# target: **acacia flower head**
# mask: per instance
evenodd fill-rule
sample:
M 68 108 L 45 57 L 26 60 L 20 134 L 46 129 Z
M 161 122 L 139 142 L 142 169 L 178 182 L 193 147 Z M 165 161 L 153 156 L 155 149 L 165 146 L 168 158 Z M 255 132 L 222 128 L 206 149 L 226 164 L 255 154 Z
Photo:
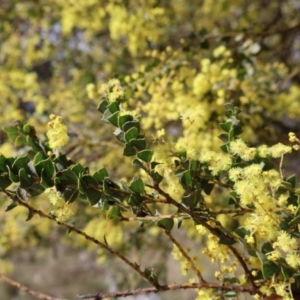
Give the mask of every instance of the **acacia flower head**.
M 49 145 L 52 149 L 56 149 L 60 148 L 66 144 L 68 144 L 67 143 L 69 139 L 67 132 L 67 127 L 63 124 L 62 123 L 62 117 L 51 114 L 50 117 L 51 122 L 48 122 L 48 127 L 47 136 L 49 140 Z

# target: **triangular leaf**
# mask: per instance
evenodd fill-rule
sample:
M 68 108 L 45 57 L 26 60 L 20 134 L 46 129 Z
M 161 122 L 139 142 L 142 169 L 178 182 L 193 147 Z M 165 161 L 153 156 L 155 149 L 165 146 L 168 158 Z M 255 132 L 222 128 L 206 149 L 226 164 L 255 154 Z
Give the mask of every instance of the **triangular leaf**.
M 131 191 L 139 193 L 145 193 L 144 182 L 139 178 L 137 178 L 133 180 L 130 185 L 129 188 Z
M 136 138 L 138 135 L 138 129 L 134 127 L 133 127 L 130 129 L 126 132 L 125 131 L 125 135 L 124 137 L 126 142 L 128 143 L 131 141 L 129 140 L 135 139 L 136 139 Z
M 129 144 L 125 144 L 125 146 L 123 150 L 123 156 L 127 156 L 127 157 L 136 155 L 137 150 L 131 145 Z
M 167 231 L 171 231 L 174 225 L 174 221 L 173 218 L 169 218 L 171 219 L 162 219 L 156 222 L 156 225 L 160 227 L 165 229 Z
M 143 161 L 148 162 L 146 163 L 150 163 L 152 159 L 153 153 L 153 151 L 151 150 L 142 150 L 144 151 L 140 151 L 137 155 L 137 157 Z

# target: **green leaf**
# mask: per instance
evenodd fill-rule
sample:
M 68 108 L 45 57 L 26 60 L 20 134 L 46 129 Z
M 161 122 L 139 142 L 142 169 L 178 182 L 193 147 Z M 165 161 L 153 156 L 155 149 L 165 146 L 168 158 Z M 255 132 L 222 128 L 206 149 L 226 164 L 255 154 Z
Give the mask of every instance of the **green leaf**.
M 38 175 L 40 176 L 42 175 L 42 171 L 44 172 L 44 176 L 46 176 L 51 179 L 52 178 L 54 177 L 55 173 L 55 168 L 53 163 L 51 159 L 52 158 L 48 158 L 48 159 L 40 161 L 36 164 L 35 165 L 35 169 Z
M 144 150 L 140 151 L 137 155 L 137 156 L 139 159 L 148 163 L 150 163 L 153 155 L 153 151 L 151 150 Z
M 221 129 L 222 129 L 226 132 L 228 133 L 231 129 L 232 127 L 232 122 L 229 122 L 229 121 L 225 123 L 221 123 L 220 125 Z
M 263 254 L 259 252 L 256 252 L 257 256 L 259 259 L 262 265 L 262 272 L 264 279 L 267 279 L 271 277 L 279 271 L 280 271 L 280 267 L 278 266 L 273 262 L 268 260 L 266 256 Z
M 124 124 L 122 129 L 126 132 L 132 128 L 136 128 L 138 130 L 138 134 L 140 131 L 140 125 L 139 121 L 129 121 Z
M 234 140 L 236 135 L 235 134 L 234 130 L 231 130 L 228 135 L 228 141 L 233 141 Z
M 221 230 L 217 229 L 214 229 L 218 231 L 219 243 L 225 245 L 232 245 L 236 243 L 237 241 L 227 233 Z
M 223 142 L 228 143 L 229 141 L 229 139 L 228 134 L 223 133 L 221 134 L 217 137 L 223 141 Z
M 106 216 L 108 217 L 106 218 L 112 219 L 120 216 L 121 209 L 119 208 L 121 207 L 116 206 L 112 206 L 109 210 Z
M 182 224 L 183 219 L 182 218 L 178 218 L 177 230 L 178 228 L 179 230 Z
M 36 153 L 36 154 L 33 160 L 33 164 L 35 165 L 39 163 L 41 161 L 47 159 L 47 157 L 44 152 L 40 152 Z
M 55 162 L 56 168 L 60 171 L 62 171 L 69 167 L 70 167 L 75 163 L 71 160 L 68 160 L 65 154 L 60 154 L 59 156 L 53 159 L 54 164 Z
M 6 207 L 5 212 L 11 211 L 13 209 L 18 206 L 18 202 L 17 201 L 13 201 Z
M 130 190 L 127 184 L 122 180 L 120 180 L 119 183 L 121 186 L 123 190 L 130 192 Z
M 123 116 L 119 116 L 118 121 L 118 127 L 123 130 L 124 130 L 123 127 L 123 125 L 127 122 L 133 121 L 133 119 L 134 119 L 132 115 L 121 115 Z
M 227 144 L 223 144 L 221 147 L 220 145 L 220 148 L 224 153 L 229 153 L 229 143 L 225 143 Z
M 281 267 L 281 273 L 283 274 L 285 281 L 287 281 L 288 283 L 289 279 L 293 277 L 295 272 L 291 269 L 285 267 Z
M 108 178 L 105 178 L 103 182 L 103 188 L 104 194 L 111 196 L 115 196 L 114 195 L 116 192 L 113 190 L 119 190 L 120 188 L 119 186 Z
M 26 144 L 30 146 L 31 147 L 34 154 L 38 152 L 46 150 L 42 147 L 45 147 L 45 145 L 42 145 L 36 137 L 28 136 L 26 138 Z
M 28 164 L 30 160 L 29 159 L 27 155 L 23 156 L 21 156 L 15 159 L 14 163 L 12 165 L 12 169 L 14 173 L 18 173 L 21 168 L 28 169 Z
M 156 225 L 160 227 L 165 229 L 167 231 L 171 231 L 174 225 L 174 221 L 172 217 L 171 219 L 162 219 L 156 222 Z
M 111 103 L 107 106 L 107 108 L 113 115 L 115 112 L 119 112 L 120 111 L 118 102 L 113 102 Z
M 131 141 L 129 140 L 136 139 L 138 135 L 138 129 L 134 127 L 132 127 L 132 128 L 125 132 L 125 136 L 124 137 L 126 142 L 128 143 Z
M 101 120 L 105 123 L 109 123 L 108 118 L 109 120 L 109 118 L 112 114 L 108 109 L 106 110 L 105 111 L 103 115 Z
M 28 134 L 32 135 L 35 135 L 35 130 L 34 126 L 33 126 L 29 124 L 24 124 L 22 129 L 24 133 L 30 135 Z
M 141 151 L 146 149 L 146 141 L 143 137 L 142 139 L 132 139 L 129 144 L 138 149 L 138 151 Z
M 233 291 L 229 291 L 223 294 L 226 298 L 236 298 L 237 296 L 237 292 Z
M 12 184 L 12 182 L 7 174 L 1 174 L 0 177 L 0 191 L 1 191 L 5 189 Z
M 105 100 L 104 100 L 100 102 L 97 108 L 98 111 L 102 113 L 103 113 L 107 110 L 108 102 Z
M 190 208 L 194 208 L 199 202 L 203 200 L 203 197 L 201 193 L 201 189 L 197 189 L 191 193 L 182 197 L 182 203 L 186 206 Z
M 132 164 L 133 166 L 137 166 L 137 167 L 142 169 L 145 170 L 146 170 L 146 169 L 143 162 L 140 160 L 136 158 L 134 160 L 133 158 Z
M 192 180 L 191 172 L 192 171 L 188 170 L 186 171 L 182 174 L 180 178 L 180 182 L 184 188 L 188 187 L 191 184 Z
M 295 224 L 299 224 L 300 222 L 300 215 L 297 215 L 296 217 L 291 220 L 288 224 L 289 227 L 293 226 Z M 297 210 L 298 212 L 298 209 Z
M 92 175 L 93 177 L 97 182 L 97 183 L 102 185 L 105 178 L 109 177 L 109 175 L 106 169 L 106 167 L 105 169 L 104 167 L 100 169 Z
M 28 215 L 25 221 L 27 222 L 28 221 L 32 219 L 32 218 L 35 214 L 35 212 L 33 210 L 29 209 L 28 211 Z
M 289 182 L 294 189 L 296 185 L 296 178 L 295 174 L 287 178 L 287 182 Z
M 214 187 L 214 183 L 207 183 L 203 189 L 206 195 L 210 195 Z
M 299 216 L 300 214 L 300 206 L 299 204 L 296 210 L 295 215 L 295 216 Z M 298 201 L 299 203 L 299 198 Z M 299 196 L 298 195 L 298 197 L 299 197 Z
M 77 184 L 78 178 L 70 169 L 66 169 L 66 170 L 56 173 L 55 179 L 56 181 L 56 183 L 58 183 L 62 185 L 75 185 Z
M 79 195 L 79 190 L 76 188 L 68 186 L 68 187 L 65 188 L 62 193 L 63 199 L 64 197 L 65 202 L 70 203 L 74 202 L 78 197 Z
M 100 200 L 102 196 L 102 192 L 99 191 L 95 189 L 91 188 L 87 188 L 85 192 L 86 192 L 87 198 L 90 204 L 90 205 L 94 206 L 93 205 L 97 204 Z
M 117 128 L 114 133 L 116 136 L 116 137 L 120 142 L 125 143 L 125 133 L 119 128 Z
M 92 176 L 88 174 L 86 174 L 81 177 L 81 178 L 83 182 L 86 186 L 87 187 L 93 188 L 96 189 L 99 185 L 96 179 Z
M 46 169 L 42 169 L 42 172 L 40 178 L 41 178 L 40 182 L 45 188 L 49 188 L 54 186 L 54 181 L 52 176 L 49 176 L 45 170 Z
M 159 184 L 163 179 L 163 176 L 162 176 L 157 172 L 153 170 L 151 170 L 150 174 L 151 178 L 155 181 L 155 183 Z
M 138 206 L 142 204 L 143 200 L 140 194 L 138 193 L 134 193 L 129 197 L 128 201 L 127 201 L 130 206 Z
M 12 182 L 17 183 L 19 182 L 19 178 L 18 175 L 17 175 L 13 172 L 9 166 L 7 166 L 8 170 L 9 177 Z
M 17 126 L 13 126 L 11 127 L 4 127 L 3 129 L 6 133 L 11 141 L 13 141 L 15 146 L 19 146 L 26 145 L 26 137 L 21 135 L 21 134 Z
M 78 163 L 75 164 L 70 167 L 70 170 L 77 176 L 81 175 L 82 174 L 86 172 L 84 171 L 86 171 L 84 167 Z
M 110 122 L 109 123 L 116 127 L 118 127 L 118 123 L 119 113 L 118 111 L 116 112 L 115 112 L 110 116 L 106 119 Z
M 139 178 L 135 178 L 137 179 L 134 179 L 131 183 L 129 187 L 130 190 L 134 192 L 141 193 L 139 194 L 145 193 L 145 191 L 144 182 Z
M 125 144 L 125 146 L 123 150 L 123 156 L 127 156 L 127 157 L 136 155 L 137 150 L 131 145 L 129 144 Z
M 152 170 L 154 170 L 156 166 L 161 164 L 163 164 L 158 162 L 152 161 L 150 164 L 151 171 Z
M 33 197 L 37 196 L 41 194 L 45 191 L 45 189 L 42 185 L 38 184 L 34 184 L 32 185 L 28 188 L 24 189 L 31 197 Z
M 187 160 L 185 161 L 180 161 L 180 165 L 186 170 L 189 170 L 189 161 Z
M 199 168 L 200 162 L 192 159 L 189 161 L 189 169 L 195 171 Z
M 233 133 L 234 137 L 235 137 L 239 135 L 243 132 L 242 127 L 238 125 L 239 126 L 234 126 L 234 129 L 233 127 L 234 135 Z
M 250 235 L 250 231 L 244 227 L 238 227 L 234 232 L 240 237 L 243 239 L 244 239 L 246 235 Z
M 7 171 L 6 166 L 6 160 L 5 156 L 1 153 L 0 154 L 0 173 L 5 172 Z
M 23 168 L 19 170 L 19 174 L 17 175 L 19 175 L 20 183 L 21 188 L 24 188 L 25 189 L 29 187 L 33 184 L 32 180 L 29 178 L 28 173 L 24 168 Z

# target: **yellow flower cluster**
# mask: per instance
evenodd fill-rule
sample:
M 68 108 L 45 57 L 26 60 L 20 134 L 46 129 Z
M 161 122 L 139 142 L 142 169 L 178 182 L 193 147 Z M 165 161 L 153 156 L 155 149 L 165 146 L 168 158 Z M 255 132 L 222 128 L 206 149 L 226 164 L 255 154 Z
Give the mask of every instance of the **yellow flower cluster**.
M 212 171 L 212 175 L 217 175 L 220 171 L 224 171 L 229 169 L 231 167 L 232 161 L 230 155 L 225 153 L 219 153 L 212 151 L 206 151 L 201 154 L 200 159 L 201 162 L 207 162 L 209 165 L 208 169 Z
M 109 102 L 113 102 L 124 97 L 124 92 L 120 84 L 120 81 L 117 79 L 112 79 L 106 84 L 102 84 L 99 90 L 99 93 L 106 96 L 109 101 Z
M 176 261 L 177 260 L 180 261 L 181 271 L 184 276 L 186 276 L 191 268 L 191 263 L 184 257 L 182 253 L 175 244 L 173 246 L 172 255 Z M 197 262 L 198 258 L 199 257 L 195 256 L 193 257 L 193 261 L 196 267 L 197 267 L 200 271 L 201 267 Z M 189 254 L 190 250 L 189 248 L 184 250 L 186 251 L 185 252 Z
M 62 123 L 62 117 L 51 114 L 50 117 L 51 122 L 48 122 L 48 127 L 47 136 L 49 140 L 49 146 L 53 149 L 58 149 L 67 144 L 69 140 L 69 138 L 67 132 L 67 127 L 63 124 Z
M 255 155 L 258 154 L 262 157 L 265 158 L 269 156 L 276 158 L 281 158 L 284 154 L 293 152 L 292 151 L 292 147 L 284 145 L 285 144 L 279 143 L 274 145 L 270 147 L 263 145 L 257 148 L 253 147 L 248 147 L 245 142 L 241 139 L 237 139 L 231 142 L 230 143 L 230 151 L 232 154 L 240 156 L 244 161 L 248 161 L 254 159 Z
M 296 133 L 291 132 L 287 135 L 289 136 L 289 141 L 292 143 L 297 143 L 295 144 L 291 147 L 295 150 L 299 150 L 300 148 L 299 143 L 300 145 L 300 141 L 295 134 Z
M 250 205 L 254 205 L 255 211 L 246 218 L 244 226 L 250 230 L 251 234 L 248 238 L 248 243 L 252 243 L 251 235 L 255 233 L 257 240 L 264 239 L 271 240 L 275 238 L 279 229 L 279 219 L 276 213 L 277 209 L 285 203 L 287 195 L 277 198 L 276 192 L 281 184 L 281 180 L 280 175 L 277 171 L 273 170 L 262 172 L 262 166 L 258 164 L 253 164 L 244 168 L 233 168 L 229 170 L 229 177 L 234 183 L 234 189 L 240 197 L 240 201 L 241 205 L 246 207 Z
M 215 295 L 212 289 L 201 289 L 198 293 L 198 294 L 195 300 L 210 300 L 219 299 L 219 297 Z
M 202 253 L 208 255 L 209 259 L 210 257 L 211 262 L 218 262 L 224 264 L 224 263 L 229 261 L 230 257 L 229 249 L 225 246 L 219 243 L 219 239 L 216 235 L 208 234 L 208 238 L 206 242 L 206 248 L 202 249 Z
M 216 94 L 216 105 L 223 105 L 226 100 L 226 95 L 230 90 L 234 90 L 237 86 L 238 82 L 237 77 L 237 70 L 234 68 L 224 68 L 223 65 L 230 63 L 233 59 L 229 58 L 231 54 L 229 50 L 226 50 L 224 46 L 220 46 L 214 50 L 215 57 L 219 57 L 223 56 L 225 58 L 212 63 L 211 59 L 205 58 L 200 61 L 201 68 L 201 72 L 196 75 L 193 82 L 193 93 L 201 99 L 208 91 L 212 92 Z
M 248 161 L 254 159 L 254 158 L 256 154 L 256 148 L 251 147 L 251 148 L 248 147 L 244 141 L 240 139 L 236 139 L 236 140 L 231 142 L 230 145 L 230 151 L 232 154 L 240 156 L 244 161 Z
M 46 190 L 46 192 L 49 201 L 53 207 L 53 209 L 51 212 L 55 217 L 57 221 L 62 222 L 64 222 L 70 219 L 74 214 L 74 207 L 73 205 L 66 202 L 62 196 L 60 192 L 59 192 L 54 188 L 50 188 Z
M 164 31 L 163 29 L 167 24 L 168 20 L 165 14 L 165 9 L 162 7 L 148 7 L 144 5 L 140 5 L 134 8 L 134 13 L 129 11 L 125 6 L 120 3 L 116 4 L 111 2 L 106 7 L 107 11 L 111 16 L 109 23 L 109 27 L 111 34 L 111 38 L 116 41 L 124 36 L 128 37 L 128 46 L 129 50 L 133 56 L 137 55 L 139 50 L 145 50 L 147 47 L 147 41 L 156 42 L 161 38 Z
M 296 269 L 300 266 L 300 265 L 299 245 L 297 239 L 292 237 L 286 232 L 282 230 L 278 232 L 277 240 L 273 243 L 273 247 L 275 250 L 275 252 L 278 252 L 278 258 L 284 256 L 283 253 L 286 255 L 286 262 L 292 267 Z

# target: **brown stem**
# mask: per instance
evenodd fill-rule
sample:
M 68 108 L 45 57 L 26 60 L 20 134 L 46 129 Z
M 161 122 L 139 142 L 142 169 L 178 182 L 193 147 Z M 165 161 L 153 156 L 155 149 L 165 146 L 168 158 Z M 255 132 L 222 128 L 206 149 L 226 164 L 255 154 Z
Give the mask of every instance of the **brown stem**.
M 221 285 L 214 283 L 208 283 L 202 282 L 204 283 L 179 283 L 181 284 L 174 283 L 160 286 L 159 288 L 151 287 L 153 288 L 145 288 L 134 290 L 120 291 L 108 293 L 102 293 L 83 295 L 78 295 L 77 298 L 80 299 L 90 299 L 99 300 L 107 298 L 114 298 L 145 294 L 156 293 L 163 291 L 168 291 L 184 289 L 216 289 L 219 291 L 235 291 L 238 293 L 259 293 L 259 291 L 251 286 L 244 286 L 244 287 L 237 285 Z
M 201 272 L 199 270 L 196 266 L 194 262 L 193 261 L 182 247 L 181 245 L 173 236 L 169 231 L 164 230 L 165 233 L 170 239 L 173 243 L 179 250 L 186 260 L 188 261 L 196 275 L 199 283 L 204 283 L 206 282 L 202 276 Z
M 121 216 L 121 221 L 127 221 L 125 222 L 136 221 L 151 221 L 155 222 L 164 219 L 173 219 L 177 218 L 186 219 L 191 219 L 191 217 L 186 215 L 187 216 L 175 215 L 162 215 L 154 216 L 136 217 L 137 216 L 131 217 L 126 217 L 122 215 Z
M 174 199 L 167 193 L 165 192 L 157 185 L 155 188 L 162 196 L 164 196 L 169 203 L 177 207 L 177 208 L 191 216 L 193 219 L 206 228 L 213 234 L 219 237 L 218 233 L 206 222 L 199 216 L 181 204 L 179 203 Z M 237 250 L 236 248 L 231 245 L 227 245 L 227 246 L 235 256 L 244 270 L 246 276 L 253 287 L 254 289 L 256 286 L 253 277 L 244 260 Z
M 19 198 L 17 195 L 7 190 L 2 190 L 8 197 L 14 201 L 18 202 L 18 204 L 29 209 L 33 213 L 38 215 L 43 218 L 46 218 L 57 223 L 60 226 L 67 228 L 70 232 L 74 232 L 82 236 L 87 240 L 92 242 L 97 245 L 111 253 L 113 255 L 119 258 L 138 273 L 138 274 L 153 286 L 158 287 L 158 283 L 154 280 L 148 277 L 140 268 L 137 264 L 130 261 L 127 258 L 117 251 L 113 250 L 107 243 L 104 243 L 91 236 L 72 225 L 68 224 L 64 222 L 57 221 L 54 216 L 48 214 L 40 210 L 33 207 Z
M 20 283 L 15 281 L 8 277 L 4 274 L 0 272 L 0 278 L 4 281 L 10 285 L 15 287 L 21 291 L 25 292 L 38 299 L 49 300 L 65 300 L 67 299 L 58 298 L 47 295 L 42 293 L 38 291 L 33 290 L 20 284 Z

